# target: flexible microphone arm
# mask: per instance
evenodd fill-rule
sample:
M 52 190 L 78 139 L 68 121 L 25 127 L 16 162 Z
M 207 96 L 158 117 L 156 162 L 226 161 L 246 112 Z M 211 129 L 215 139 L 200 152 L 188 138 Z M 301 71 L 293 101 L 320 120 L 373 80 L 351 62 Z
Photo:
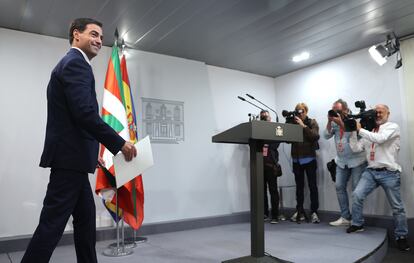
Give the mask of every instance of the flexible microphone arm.
M 247 94 L 245 95 L 252 99 L 258 102 L 270 110 L 275 113 L 276 117 L 276 122 L 279 122 L 279 118 L 277 112 L 265 104 L 260 101 L 256 99 L 251 95 L 249 94 Z
M 264 109 L 251 102 L 240 96 L 238 96 L 239 99 L 248 103 L 254 106 L 255 107 L 259 108 L 260 110 L 264 110 Z

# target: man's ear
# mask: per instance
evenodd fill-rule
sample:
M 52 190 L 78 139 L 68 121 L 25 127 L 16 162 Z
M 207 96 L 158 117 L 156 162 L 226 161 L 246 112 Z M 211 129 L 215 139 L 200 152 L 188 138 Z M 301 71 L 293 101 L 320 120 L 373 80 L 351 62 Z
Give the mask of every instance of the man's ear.
M 78 31 L 80 30 L 76 29 L 73 31 L 73 39 L 76 41 L 78 41 L 80 32 Z

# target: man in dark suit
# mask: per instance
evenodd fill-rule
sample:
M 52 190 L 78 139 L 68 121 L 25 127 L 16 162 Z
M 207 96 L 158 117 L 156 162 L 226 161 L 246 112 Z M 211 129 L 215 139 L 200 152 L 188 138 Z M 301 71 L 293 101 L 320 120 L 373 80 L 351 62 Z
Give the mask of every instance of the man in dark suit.
M 40 167 L 51 167 L 50 178 L 38 225 L 23 257 L 22 262 L 48 262 L 56 246 L 62 235 L 70 215 L 73 215 L 74 239 L 77 258 L 77 262 L 97 262 L 95 247 L 96 239 L 96 231 L 95 206 L 92 192 L 87 173 L 93 173 L 99 161 L 102 165 L 102 160 L 98 160 L 99 141 L 115 155 L 121 150 L 128 162 L 137 155 L 134 145 L 127 142 L 100 118 L 98 111 L 98 104 L 96 98 L 94 77 L 90 63 L 91 59 L 97 55 L 102 45 L 102 24 L 95 20 L 87 18 L 75 19 L 71 25 L 69 33 L 69 39 L 72 47 L 52 71 L 50 81 L 47 88 L 48 113 L 45 142 Z
M 263 152 L 263 158 L 264 190 L 264 221 L 270 221 L 271 224 L 277 224 L 279 221 L 279 195 L 278 188 L 277 177 L 282 175 L 281 172 L 281 168 L 278 162 L 279 160 L 278 148 L 280 143 L 272 143 L 268 144 L 264 144 L 262 152 Z M 262 110 L 260 113 L 260 121 L 271 121 L 271 116 L 267 110 Z M 268 196 L 267 189 L 269 189 L 271 205 L 271 217 L 269 217 L 269 211 Z

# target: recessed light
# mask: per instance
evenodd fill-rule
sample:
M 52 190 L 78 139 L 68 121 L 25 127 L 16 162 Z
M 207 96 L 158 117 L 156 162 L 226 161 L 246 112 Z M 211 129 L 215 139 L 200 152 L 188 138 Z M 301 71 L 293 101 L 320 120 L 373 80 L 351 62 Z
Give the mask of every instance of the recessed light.
M 293 56 L 292 59 L 293 62 L 298 62 L 306 60 L 310 58 L 310 56 L 309 52 L 302 52 L 301 54 Z

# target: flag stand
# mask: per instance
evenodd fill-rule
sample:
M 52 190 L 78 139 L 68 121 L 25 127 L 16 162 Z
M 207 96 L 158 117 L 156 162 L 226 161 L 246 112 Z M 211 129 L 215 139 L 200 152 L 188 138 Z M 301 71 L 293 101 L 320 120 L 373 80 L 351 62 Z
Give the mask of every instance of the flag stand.
M 122 241 L 122 246 L 120 246 L 120 238 L 119 231 L 120 233 L 118 215 L 119 211 L 118 202 L 118 190 L 116 187 L 115 191 L 116 201 L 116 213 L 115 219 L 116 217 L 116 223 L 117 241 L 113 247 L 110 245 L 108 249 L 104 250 L 103 255 L 111 257 L 118 257 L 125 256 L 133 254 L 133 252 L 132 248 L 125 247 L 125 243 L 123 238 Z M 124 233 L 121 234 L 124 236 Z
M 137 236 L 137 230 L 134 230 L 133 233 L 133 237 L 127 238 L 126 237 L 126 242 L 132 242 L 136 244 L 144 243 L 148 241 L 147 237 Z
M 122 243 L 125 247 L 126 248 L 131 249 L 136 247 L 137 246 L 135 242 L 131 240 L 125 239 L 125 232 L 124 221 L 125 220 L 121 219 L 121 223 L 122 239 Z M 107 247 L 113 248 L 117 247 L 117 243 L 116 242 L 111 244 Z

